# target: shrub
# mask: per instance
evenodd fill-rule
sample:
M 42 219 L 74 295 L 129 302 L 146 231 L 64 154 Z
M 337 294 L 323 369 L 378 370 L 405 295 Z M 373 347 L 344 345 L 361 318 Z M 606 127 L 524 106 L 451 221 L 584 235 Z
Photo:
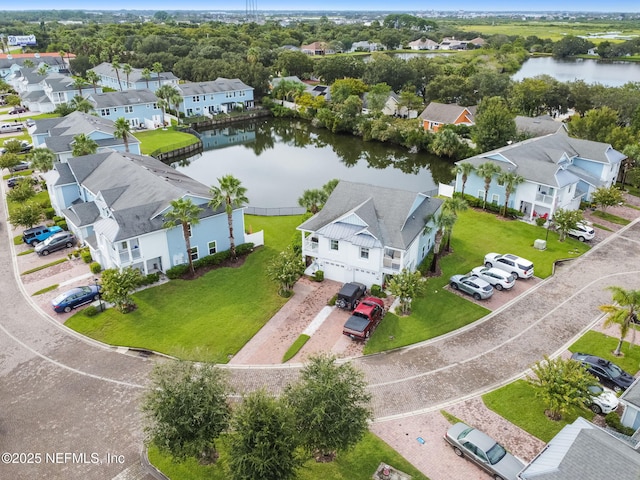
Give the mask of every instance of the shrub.
M 56 222 L 56 225 L 63 229 L 64 230 L 68 230 L 68 226 L 66 221 L 59 221 L 61 222 Z
M 621 424 L 620 418 L 615 411 L 611 412 L 605 416 L 605 421 L 608 426 L 621 433 L 625 435 L 632 436 L 635 432 L 634 428 L 627 427 Z
M 386 298 L 386 293 L 381 289 L 383 288 L 379 285 L 375 284 L 371 286 L 371 290 L 370 291 L 371 295 L 380 298 Z
M 81 254 L 80 250 L 74 250 L 73 253 L 73 257 L 75 258 L 79 258 L 80 256 L 80 252 Z
M 160 273 L 153 273 L 145 276 L 141 278 L 139 285 L 142 286 L 150 285 L 159 281 L 160 277 Z
M 239 256 L 245 255 L 252 252 L 254 247 L 254 244 L 249 242 L 250 243 L 246 243 L 236 246 L 236 254 Z
M 314 274 L 314 280 L 317 282 L 322 282 L 324 279 L 324 272 L 321 270 L 317 270 Z
M 337 298 L 337 294 L 336 294 L 326 303 L 330 306 L 334 306 L 336 303 Z
M 167 270 L 166 274 L 169 279 L 176 279 L 180 278 L 184 275 L 189 271 L 189 265 L 187 264 L 180 264 L 182 265 L 177 265 Z
M 53 222 L 57 224 L 57 223 L 65 220 L 64 217 L 54 215 L 52 218 Z
M 99 312 L 99 309 L 92 305 L 91 305 L 86 308 L 85 308 L 83 312 L 85 316 L 90 317 L 96 316 Z
M 92 262 L 90 265 L 90 271 L 95 274 L 100 273 L 102 270 L 101 264 L 97 262 Z
M 540 227 L 543 227 L 547 220 L 545 217 L 536 217 L 535 220 L 536 225 Z
M 85 263 L 89 264 L 93 261 L 90 251 L 87 249 L 83 249 L 81 252 L 81 257 Z
M 44 209 L 44 215 L 47 220 L 52 220 L 55 216 L 55 211 L 52 207 Z

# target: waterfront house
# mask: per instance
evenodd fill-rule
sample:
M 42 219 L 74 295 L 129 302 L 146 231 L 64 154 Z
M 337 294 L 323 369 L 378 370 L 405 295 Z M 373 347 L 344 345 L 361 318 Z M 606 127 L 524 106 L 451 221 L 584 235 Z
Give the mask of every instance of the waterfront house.
M 124 72 L 121 65 L 117 73 L 112 64 L 107 62 L 103 62 L 90 70 L 96 73 L 99 78 L 99 84 L 113 89 L 119 91 L 135 89 L 136 90 L 147 89 L 154 92 L 161 86 L 167 84 L 177 86 L 180 80 L 171 72 L 150 72 L 146 79 L 142 69 L 133 68 L 128 76 Z
M 145 89 L 136 89 L 132 90 L 100 93 L 91 93 L 87 98 L 92 105 L 97 115 L 101 117 L 114 121 L 118 118 L 122 117 L 126 119 L 132 127 L 154 128 L 162 123 L 162 110 L 158 107 L 156 95 L 151 90 Z
M 321 210 L 298 227 L 302 236 L 302 254 L 307 266 L 306 274 L 322 269 L 325 278 L 341 282 L 358 281 L 370 287 L 374 284 L 383 285 L 387 276 L 397 274 L 405 268 L 413 272 L 423 260 L 434 244 L 436 232 L 434 219 L 442 204 L 442 200 L 422 193 L 344 181 L 340 181 Z
M 436 102 L 431 102 L 419 116 L 422 121 L 424 130 L 436 132 L 440 129 L 442 125 L 466 125 L 470 126 L 474 125 L 474 119 L 476 106 L 471 106 L 467 107 L 454 104 L 444 104 Z
M 254 89 L 238 79 L 229 79 L 220 77 L 213 81 L 185 83 L 176 86 L 182 98 L 180 110 L 186 117 L 199 116 L 211 116 L 221 113 L 229 113 L 235 109 L 249 109 L 254 107 Z

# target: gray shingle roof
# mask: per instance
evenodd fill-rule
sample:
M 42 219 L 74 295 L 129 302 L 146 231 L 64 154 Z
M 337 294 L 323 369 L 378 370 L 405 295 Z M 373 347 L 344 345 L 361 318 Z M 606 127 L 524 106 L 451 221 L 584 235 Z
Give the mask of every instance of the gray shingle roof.
M 97 93 L 93 93 L 88 96 L 88 100 L 92 103 L 95 109 L 144 104 L 157 102 L 157 97 L 151 90 L 145 89 L 141 89 L 137 90 L 129 90 L 113 92 Z
M 531 117 L 521 116 L 516 116 L 515 119 L 516 127 L 517 131 L 524 133 L 533 137 L 541 136 L 555 133 L 567 126 L 564 123 L 556 121 L 552 118 L 548 116 Z
M 472 107 L 466 107 L 455 104 L 444 104 L 435 102 L 431 102 L 419 116 L 420 119 L 446 124 L 453 124 L 465 110 L 469 110 L 472 118 L 474 112 L 473 112 Z
M 111 63 L 104 62 L 91 69 L 101 76 L 117 79 L 117 75 Z M 171 72 L 163 72 L 159 73 L 159 77 L 155 72 L 151 72 L 151 76 L 149 80 L 155 81 L 159 78 L 161 82 L 173 81 L 179 79 Z M 128 78 L 130 82 L 140 82 L 138 81 L 147 82 L 142 76 L 142 69 L 133 68 Z M 127 78 L 121 67 L 118 74 L 121 82 L 126 82 Z
M 94 202 L 83 202 L 81 203 L 73 204 L 71 207 L 63 211 L 64 216 L 69 219 L 72 223 L 78 227 L 80 227 L 93 224 L 100 216 L 98 209 Z
M 178 85 L 177 87 L 183 96 L 199 95 L 211 93 L 246 90 L 248 89 L 253 90 L 253 88 L 247 85 L 239 79 L 229 79 L 220 77 L 213 81 L 201 82 L 186 83 Z
M 55 184 L 57 186 L 67 185 L 72 184 L 76 182 L 76 180 L 67 163 L 58 162 L 54 164 L 54 168 L 58 174 Z
M 624 443 L 582 418 L 578 418 L 573 424 L 565 426 L 549 443 L 545 448 L 519 475 L 521 479 L 552 480 L 585 480 L 598 479 L 637 480 L 640 476 L 640 454 Z
M 364 238 L 359 238 L 354 228 L 350 241 L 356 244 L 370 243 L 405 250 L 422 231 L 426 223 L 425 218 L 430 218 L 440 207 L 442 200 L 428 197 L 422 193 L 344 181 L 340 181 L 320 212 L 299 226 L 300 230 L 317 232 L 322 229 L 330 239 L 332 234 L 348 235 L 354 218 L 360 219 L 364 224 L 360 231 Z M 329 226 L 337 223 L 337 227 Z
M 633 405 L 640 409 L 640 381 L 637 380 L 621 395 L 620 400 L 628 403 Z

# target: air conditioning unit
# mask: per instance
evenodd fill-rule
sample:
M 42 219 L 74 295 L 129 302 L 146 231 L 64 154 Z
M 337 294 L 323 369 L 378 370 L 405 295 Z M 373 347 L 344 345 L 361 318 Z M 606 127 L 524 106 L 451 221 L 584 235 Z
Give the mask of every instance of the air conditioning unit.
M 546 250 L 547 245 L 547 241 L 542 239 L 536 239 L 534 242 L 534 248 L 538 249 L 539 250 Z

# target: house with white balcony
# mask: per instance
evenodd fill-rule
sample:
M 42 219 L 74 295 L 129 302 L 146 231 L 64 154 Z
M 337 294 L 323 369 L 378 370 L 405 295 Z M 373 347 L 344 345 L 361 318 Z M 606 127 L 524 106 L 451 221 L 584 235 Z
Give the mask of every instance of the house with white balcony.
M 130 73 L 126 74 L 121 65 L 117 70 L 113 68 L 113 63 L 104 62 L 89 70 L 97 74 L 99 81 L 99 85 L 111 88 L 118 91 L 147 89 L 154 92 L 161 86 L 166 84 L 176 86 L 179 84 L 179 78 L 175 76 L 172 72 L 146 72 L 142 69 L 136 68 L 132 68 Z
M 92 93 L 86 98 L 92 105 L 97 115 L 104 118 L 114 121 L 120 117 L 125 118 L 132 127 L 139 127 L 153 129 L 162 124 L 162 111 L 158 105 L 158 99 L 152 91 L 147 89 L 137 89 L 121 91 L 100 93 Z
M 414 271 L 434 245 L 436 231 L 434 219 L 441 207 L 443 201 L 420 192 L 414 192 L 345 181 L 340 181 L 321 210 L 298 227 L 302 236 L 302 254 L 307 266 L 306 273 L 311 274 L 318 270 L 323 270 L 325 278 L 341 282 L 360 282 L 370 287 L 374 284 L 382 285 L 387 277 L 395 275 L 405 269 Z
M 186 117 L 199 116 L 212 116 L 221 113 L 228 113 L 237 108 L 246 109 L 254 107 L 254 89 L 238 79 L 229 79 L 220 77 L 213 81 L 186 83 L 181 84 L 176 87 L 182 98 L 180 110 Z
M 503 171 L 516 173 L 526 179 L 510 194 L 508 207 L 518 210 L 524 214 L 524 220 L 530 220 L 547 215 L 550 219 L 558 208 L 573 210 L 578 209 L 581 201 L 590 201 L 592 192 L 599 187 L 609 187 L 615 183 L 621 163 L 626 157 L 609 144 L 570 137 L 563 128 L 556 133 L 519 142 L 463 160 L 457 163 L 469 163 L 476 167 L 487 162 L 495 164 Z M 468 177 L 464 190 L 466 194 L 484 198 L 485 190 L 485 181 L 474 172 Z M 498 184 L 496 174 L 491 183 L 486 202 L 503 205 L 505 200 L 505 187 Z M 458 173 L 454 190 L 460 192 L 462 188 L 462 176 Z
M 59 53 L 52 53 L 39 52 L 31 53 L 17 54 L 13 53 L 9 54 L 0 53 L 0 78 L 6 80 L 15 72 L 22 69 L 36 71 L 42 67 L 46 68 L 48 73 L 58 72 L 61 73 L 68 72 L 68 66 L 66 61 L 60 57 Z M 75 58 L 75 55 L 69 54 L 70 58 Z
M 92 257 L 104 268 L 137 268 L 145 274 L 166 270 L 174 266 L 187 263 L 189 256 L 194 260 L 230 248 L 227 216 L 224 205 L 214 211 L 207 205 L 211 198 L 208 187 L 151 157 L 111 151 L 69 159 L 66 163 L 56 163 L 53 171 L 45 173 L 52 206 L 57 214 L 65 217 L 69 228 L 79 238 L 79 243 L 89 245 Z M 181 225 L 165 229 L 165 214 L 171 210 L 171 200 L 188 199 L 201 208 L 199 223 L 190 226 L 191 250 L 187 252 Z M 243 208 L 235 208 L 232 214 L 236 244 L 245 243 Z
M 98 144 L 98 152 L 102 152 L 115 150 L 125 152 L 126 148 L 123 138 L 115 138 L 115 133 L 114 121 L 76 111 L 64 117 L 41 119 L 35 120 L 35 126 L 29 129 L 33 142 L 34 148 L 49 148 L 56 156 L 56 161 L 65 162 L 73 157 L 72 153 L 76 135 L 84 134 Z M 140 154 L 140 142 L 132 135 L 128 135 L 128 148 L 131 153 Z

